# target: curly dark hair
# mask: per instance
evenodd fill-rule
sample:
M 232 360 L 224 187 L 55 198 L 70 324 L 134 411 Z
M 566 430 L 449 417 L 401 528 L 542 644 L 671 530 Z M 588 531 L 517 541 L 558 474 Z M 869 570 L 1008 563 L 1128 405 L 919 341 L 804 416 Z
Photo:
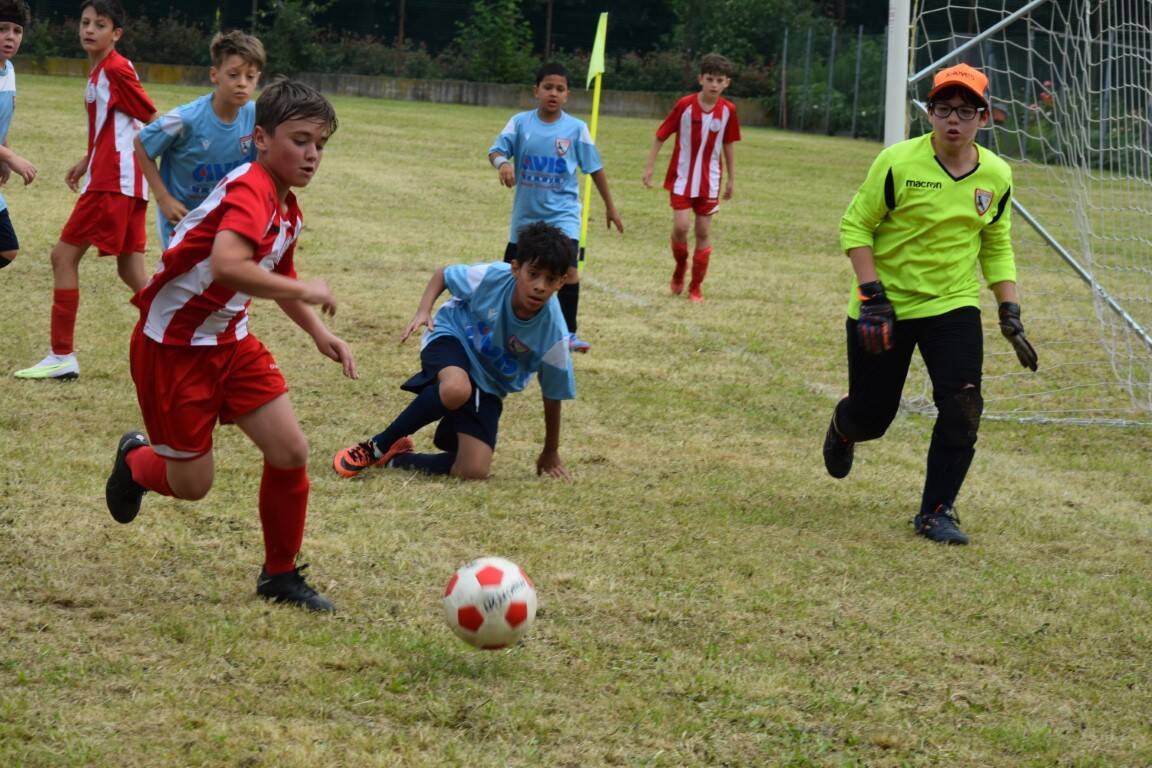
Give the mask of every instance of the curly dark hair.
M 542 222 L 536 222 L 519 230 L 515 261 L 523 265 L 531 265 L 558 278 L 566 275 L 573 260 L 574 245 L 571 239 L 556 227 Z

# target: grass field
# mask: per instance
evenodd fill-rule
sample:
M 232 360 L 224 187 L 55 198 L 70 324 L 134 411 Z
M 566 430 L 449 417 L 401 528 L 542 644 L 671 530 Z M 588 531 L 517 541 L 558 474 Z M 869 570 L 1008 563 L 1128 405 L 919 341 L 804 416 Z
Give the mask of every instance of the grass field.
M 234 428 L 217 431 L 217 486 L 198 504 L 149 496 L 135 524 L 115 525 L 101 497 L 118 435 L 141 424 L 125 358 L 134 314 L 111 260 L 85 259 L 77 340 L 84 375 L 73 384 L 0 382 L 0 766 L 1152 766 L 1152 528 L 1148 430 L 987 422 L 959 507 L 972 547 L 944 549 L 912 536 L 932 418 L 901 415 L 884 440 L 861 447 L 852 477 L 838 483 L 825 475 L 818 452 L 830 409 L 843 387 L 843 309 L 851 271 L 836 247 L 837 220 L 879 146 L 748 128 L 738 148 L 737 194 L 715 223 L 716 252 L 703 306 L 669 296 L 666 197 L 639 184 L 652 122 L 604 118 L 599 142 L 627 232 L 607 236 L 596 204 L 580 324 L 594 350 L 576 361 L 579 399 L 565 407 L 561 450 L 575 482 L 544 482 L 533 474 L 544 426 L 536 390 L 508 399 L 492 481 L 475 485 L 384 471 L 351 483 L 328 469 L 332 452 L 383 427 L 409 398 L 396 387 L 417 365 L 416 346 L 395 344 L 435 266 L 500 258 L 511 201 L 483 156 L 509 114 L 500 110 L 336 98 L 341 124 L 315 182 L 300 195 L 308 224 L 297 254 L 301 276 L 327 276 L 341 301 L 333 328 L 353 346 L 363 378 L 352 383 L 268 302 L 254 304 L 252 326 L 280 360 L 312 449 L 312 498 L 302 561 L 340 612 L 327 618 L 263 604 L 253 594 L 262 553 L 256 507 L 260 455 Z M 84 146 L 80 80 L 23 77 L 11 145 L 40 165 L 34 186 L 5 189 L 24 252 L 0 277 L 6 328 L 0 347 L 5 372 L 34 363 L 46 352 L 51 279 L 48 255 L 74 199 L 61 180 Z M 443 626 L 438 597 L 454 567 L 480 553 L 516 559 L 536 580 L 542 611 L 526 643 L 503 653 L 473 652 Z M 190 99 L 198 90 L 151 87 L 161 110 Z M 989 367 L 1004 369 L 1008 344 L 988 337 Z M 1045 325 L 1030 326 L 1044 362 Z

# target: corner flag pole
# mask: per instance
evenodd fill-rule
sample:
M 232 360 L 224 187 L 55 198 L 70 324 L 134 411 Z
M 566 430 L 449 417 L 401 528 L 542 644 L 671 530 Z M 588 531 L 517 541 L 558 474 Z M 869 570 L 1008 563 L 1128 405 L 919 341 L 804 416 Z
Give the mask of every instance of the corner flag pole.
M 594 144 L 597 135 L 602 75 L 604 71 L 604 55 L 608 13 L 603 11 L 600 15 L 594 44 L 589 62 L 586 90 L 594 81 L 593 100 L 590 124 L 590 135 Z M 579 268 L 583 269 L 585 260 L 592 182 L 591 174 L 585 176 L 580 236 L 579 259 Z

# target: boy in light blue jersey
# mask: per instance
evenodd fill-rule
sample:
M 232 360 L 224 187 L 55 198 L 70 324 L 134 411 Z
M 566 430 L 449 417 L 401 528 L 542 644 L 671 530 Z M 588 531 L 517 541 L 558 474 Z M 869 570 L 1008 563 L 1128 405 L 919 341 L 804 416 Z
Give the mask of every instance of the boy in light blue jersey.
M 509 239 L 503 261 L 510 263 L 516 258 L 518 231 L 533 222 L 545 222 L 558 228 L 578 246 L 582 212 L 577 169 L 590 175 L 605 204 L 608 229 L 614 225 L 622 234 L 623 225 L 614 205 L 600 157 L 585 123 L 562 111 L 569 97 L 569 75 L 564 65 L 549 63 L 538 69 L 533 93 L 539 105 L 537 109 L 516 114 L 510 119 L 489 150 L 489 161 L 497 169 L 501 185 L 515 189 Z M 579 292 L 578 250 L 574 250 L 565 285 L 559 291 L 558 298 L 569 333 L 570 349 L 575 352 L 587 352 L 591 346 L 576 335 Z
M 568 344 L 568 333 L 555 294 L 564 283 L 574 247 L 569 237 L 555 227 L 538 222 L 518 232 L 518 252 L 513 262 L 450 266 L 438 269 L 430 280 L 415 314 L 401 338 L 401 343 L 422 326 L 428 326 L 422 338 L 422 370 L 401 387 L 418 395 L 383 433 L 336 453 L 333 462 L 336 473 L 351 479 L 370 467 L 383 465 L 469 479 L 488 478 L 505 395 L 523 390 L 538 374 L 544 402 L 545 445 L 537 461 L 537 473 L 563 479 L 570 479 L 558 453 L 561 401 L 575 398 L 575 381 Z M 411 434 L 434 422 L 439 422 L 433 443 L 442 453 L 413 454 Z M 432 306 L 446 288 L 452 296 L 432 317 Z
M 7 137 L 15 106 L 16 81 L 14 68 L 10 60 L 18 51 L 29 19 L 26 5 L 20 0 L 0 0 L 0 185 L 6 184 L 13 171 L 24 180 L 25 185 L 31 183 L 37 175 L 36 167 L 7 147 Z M 6 267 L 18 254 L 19 242 L 9 216 L 7 204 L 4 198 L 0 195 L 0 268 Z
M 157 205 L 157 227 L 163 250 L 167 248 L 176 224 L 207 197 L 218 182 L 237 166 L 257 159 L 253 138 L 255 105 L 252 99 L 266 61 L 264 47 L 259 40 L 240 31 L 216 34 L 210 46 L 212 65 L 209 77 L 216 87 L 214 91 L 170 111 L 144 127 L 135 139 L 135 152 L 147 181 L 155 193 Z

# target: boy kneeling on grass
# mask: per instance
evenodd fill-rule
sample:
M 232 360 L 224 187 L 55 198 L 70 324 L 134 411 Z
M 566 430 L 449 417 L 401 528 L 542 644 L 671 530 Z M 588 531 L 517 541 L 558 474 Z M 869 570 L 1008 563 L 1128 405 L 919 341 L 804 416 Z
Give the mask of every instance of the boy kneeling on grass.
M 336 473 L 351 479 L 372 466 L 386 466 L 479 480 L 488 478 L 505 395 L 523 390 L 538 372 L 543 397 L 546 433 L 544 447 L 537 461 L 537 473 L 568 480 L 569 474 L 558 453 L 562 400 L 575 398 L 575 386 L 567 326 L 555 295 L 565 281 L 574 246 L 570 238 L 551 224 L 536 223 L 519 230 L 517 254 L 512 262 L 453 266 L 437 269 L 428 284 L 415 314 L 401 337 L 401 344 L 417 329 L 425 325 L 421 353 L 422 370 L 400 387 L 418 395 L 385 430 L 374 437 L 336 453 L 333 462 Z M 440 453 L 414 454 L 411 434 L 433 422 L 439 422 L 433 440 Z M 433 304 L 446 288 L 453 296 L 432 316 Z

